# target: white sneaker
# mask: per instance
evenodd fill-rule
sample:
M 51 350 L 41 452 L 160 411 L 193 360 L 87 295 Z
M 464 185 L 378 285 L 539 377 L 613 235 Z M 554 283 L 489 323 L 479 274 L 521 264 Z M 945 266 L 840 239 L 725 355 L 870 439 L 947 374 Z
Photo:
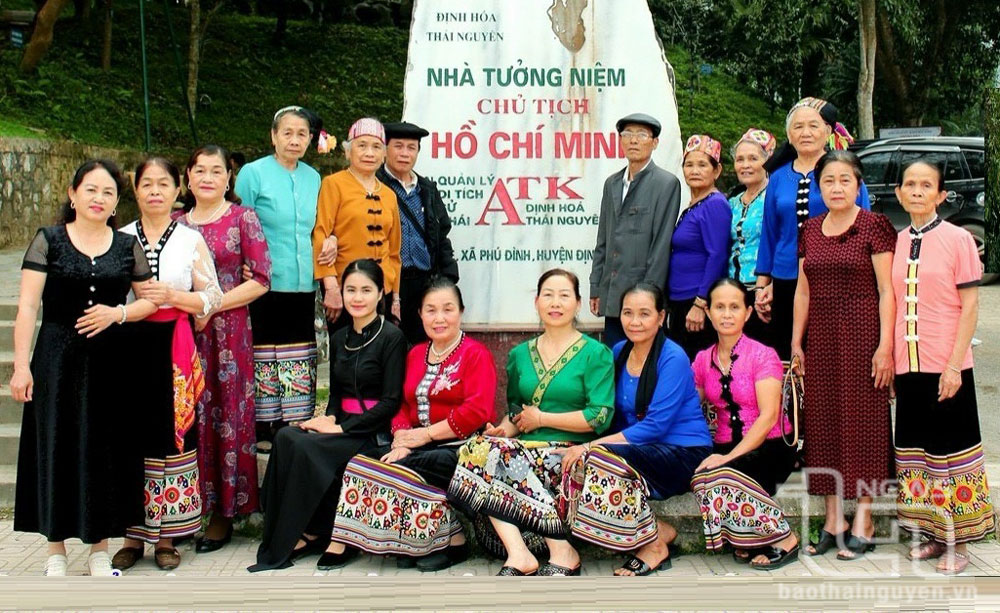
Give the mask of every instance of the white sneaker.
M 110 556 L 106 551 L 100 551 L 89 554 L 88 561 L 90 576 L 120 576 L 120 571 L 113 569 Z
M 44 567 L 43 576 L 66 576 L 66 574 L 68 563 L 67 556 L 62 554 L 53 554 L 48 557 Z

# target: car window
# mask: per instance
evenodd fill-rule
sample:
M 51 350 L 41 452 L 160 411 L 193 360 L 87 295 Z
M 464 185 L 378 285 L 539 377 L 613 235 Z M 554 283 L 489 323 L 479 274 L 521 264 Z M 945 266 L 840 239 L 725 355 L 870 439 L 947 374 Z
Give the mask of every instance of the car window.
M 901 157 L 901 168 L 904 168 L 909 162 L 919 159 L 937 166 L 942 171 L 945 181 L 954 180 L 949 177 L 948 162 L 952 155 L 946 152 L 922 151 L 903 151 Z M 957 168 L 959 179 L 962 175 L 962 171 L 960 163 Z
M 862 158 L 863 174 L 865 183 L 869 185 L 883 184 L 887 182 L 886 173 L 893 152 L 880 152 L 867 155 Z
M 964 152 L 966 161 L 969 168 L 970 174 L 972 179 L 981 179 L 985 177 L 985 155 L 984 151 L 978 150 L 965 150 Z

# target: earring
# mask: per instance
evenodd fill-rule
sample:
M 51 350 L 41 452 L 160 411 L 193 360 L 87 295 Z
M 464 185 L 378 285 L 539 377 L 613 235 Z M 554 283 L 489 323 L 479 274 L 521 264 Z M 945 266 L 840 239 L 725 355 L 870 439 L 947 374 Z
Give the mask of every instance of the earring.
M 70 203 L 70 207 L 71 209 L 75 209 L 75 202 L 71 201 Z
M 113 217 L 115 216 L 117 212 L 117 208 L 115 208 L 112 213 L 111 216 Z

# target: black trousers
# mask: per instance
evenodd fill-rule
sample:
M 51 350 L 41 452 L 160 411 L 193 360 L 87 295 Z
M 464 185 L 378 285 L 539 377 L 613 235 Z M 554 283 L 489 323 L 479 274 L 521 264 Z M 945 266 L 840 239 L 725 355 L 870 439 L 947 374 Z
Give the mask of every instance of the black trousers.
M 786 280 L 773 278 L 773 298 L 769 328 L 768 339 L 758 339 L 775 349 L 782 361 L 790 361 L 793 320 L 794 314 L 794 299 L 797 283 L 797 279 Z
M 717 335 L 713 326 L 706 313 L 703 328 L 697 332 L 689 332 L 686 327 L 686 317 L 694 303 L 694 298 L 678 301 L 668 300 L 669 309 L 667 335 L 682 347 L 690 360 L 693 361 L 698 352 L 709 347 L 717 341 Z
M 400 315 L 401 323 L 400 327 L 411 346 L 420 343 L 427 339 L 419 314 L 423 290 L 431 277 L 431 272 L 416 268 L 408 267 L 402 269 L 400 283 L 400 300 L 401 308 Z

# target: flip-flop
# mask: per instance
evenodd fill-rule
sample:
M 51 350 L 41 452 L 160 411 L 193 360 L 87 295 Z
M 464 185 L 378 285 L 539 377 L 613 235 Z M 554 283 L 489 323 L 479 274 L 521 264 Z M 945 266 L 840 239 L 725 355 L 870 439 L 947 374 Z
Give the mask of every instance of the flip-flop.
M 538 569 L 537 574 L 540 576 L 580 576 L 582 565 L 578 564 L 575 568 L 570 568 L 554 564 L 550 562 L 547 562 Z
M 965 571 L 969 564 L 969 555 L 956 552 L 951 554 L 955 563 L 951 568 L 941 568 L 940 566 L 936 567 L 936 571 L 940 574 L 947 575 L 957 575 Z M 943 558 L 943 560 L 947 560 L 947 558 Z
M 533 571 L 526 573 L 514 567 L 505 565 L 499 571 L 496 576 L 517 576 L 521 577 L 526 576 L 535 576 L 539 573 L 537 569 Z
M 664 570 L 668 570 L 673 566 L 670 557 L 664 558 L 655 568 L 650 566 L 645 562 L 634 555 L 630 555 L 618 569 L 630 571 L 636 576 L 647 576 L 653 572 Z M 628 576 L 626 575 L 616 575 L 614 576 Z
M 946 551 L 947 547 L 942 543 L 933 540 L 921 543 L 916 547 L 910 550 L 907 556 L 911 561 L 920 561 L 938 558 L 942 556 Z
M 757 552 L 754 556 L 763 555 L 767 558 L 768 563 L 762 564 L 751 561 L 749 565 L 753 568 L 759 570 L 769 571 L 778 569 L 797 559 L 800 551 L 800 546 L 798 543 L 790 550 L 785 550 L 775 546 L 769 547 Z

